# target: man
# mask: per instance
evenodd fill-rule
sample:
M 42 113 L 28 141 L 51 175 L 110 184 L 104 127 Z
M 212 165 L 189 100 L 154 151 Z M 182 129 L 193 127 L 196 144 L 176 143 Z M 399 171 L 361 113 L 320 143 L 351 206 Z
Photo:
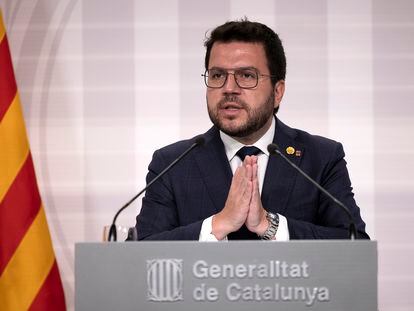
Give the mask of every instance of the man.
M 243 20 L 224 23 L 212 31 L 210 38 L 206 42 L 205 77 L 208 113 L 214 126 L 203 135 L 205 143 L 197 147 L 160 180 L 155 183 L 147 190 L 136 225 L 139 239 L 162 240 L 190 240 L 213 241 L 232 239 L 258 239 L 277 240 L 347 238 L 349 221 L 344 211 L 296 171 L 279 156 L 270 156 L 267 150 L 268 143 L 276 142 L 289 158 L 348 207 L 353 215 L 360 238 L 369 238 L 365 231 L 365 224 L 361 218 L 359 209 L 354 200 L 341 144 L 325 138 L 311 135 L 283 124 L 276 116 L 285 88 L 286 60 L 282 44 L 277 34 L 263 24 Z M 173 144 L 156 151 L 150 164 L 146 182 L 151 180 L 193 143 L 193 139 Z

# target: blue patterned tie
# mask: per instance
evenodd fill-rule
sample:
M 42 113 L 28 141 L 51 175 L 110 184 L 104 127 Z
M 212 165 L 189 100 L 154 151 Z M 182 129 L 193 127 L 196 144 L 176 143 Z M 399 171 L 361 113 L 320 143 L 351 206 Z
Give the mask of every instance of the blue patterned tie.
M 239 149 L 239 151 L 235 154 L 243 161 L 246 156 L 258 155 L 261 151 L 260 149 L 254 146 L 246 146 Z

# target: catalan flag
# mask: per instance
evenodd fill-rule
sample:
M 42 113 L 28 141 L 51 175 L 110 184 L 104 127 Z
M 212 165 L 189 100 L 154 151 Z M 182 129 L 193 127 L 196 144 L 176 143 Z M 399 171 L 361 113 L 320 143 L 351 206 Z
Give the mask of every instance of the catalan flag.
M 26 134 L 25 126 L 11 60 L 5 28 L 0 9 L 0 310 L 5 311 L 36 310 L 66 310 L 63 289 L 44 210 L 38 190 L 32 159 Z

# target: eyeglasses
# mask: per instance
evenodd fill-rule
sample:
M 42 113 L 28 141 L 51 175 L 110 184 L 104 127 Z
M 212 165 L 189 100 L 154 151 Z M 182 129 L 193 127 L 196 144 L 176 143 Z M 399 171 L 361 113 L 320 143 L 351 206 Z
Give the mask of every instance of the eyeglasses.
M 220 68 L 214 68 L 206 70 L 203 75 L 206 86 L 210 88 L 222 88 L 225 84 L 228 78 L 229 74 L 231 74 L 234 76 L 236 84 L 241 88 L 246 89 L 250 89 L 254 88 L 258 85 L 259 77 L 274 77 L 271 75 L 260 74 L 256 68 L 250 67 L 245 68 L 240 68 L 232 70 L 233 72 Z

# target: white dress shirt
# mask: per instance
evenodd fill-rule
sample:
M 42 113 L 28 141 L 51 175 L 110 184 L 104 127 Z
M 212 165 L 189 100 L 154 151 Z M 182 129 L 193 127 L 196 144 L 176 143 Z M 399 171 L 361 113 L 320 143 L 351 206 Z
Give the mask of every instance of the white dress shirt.
M 262 191 L 263 182 L 269 157 L 269 153 L 267 149 L 267 146 L 272 143 L 275 131 L 275 120 L 274 117 L 271 126 L 267 132 L 253 145 L 263 151 L 258 156 L 258 178 L 260 195 Z M 234 175 L 236 170 L 242 163 L 241 159 L 236 154 L 240 148 L 245 146 L 230 136 L 220 131 L 220 136 L 224 144 L 226 154 L 230 164 L 231 169 Z M 212 233 L 212 220 L 213 216 L 211 216 L 204 220 L 200 232 L 199 241 L 218 241 L 216 237 Z M 277 241 L 285 241 L 289 240 L 289 233 L 286 218 L 279 214 L 279 226 L 275 237 Z M 228 239 L 226 237 L 223 241 Z

